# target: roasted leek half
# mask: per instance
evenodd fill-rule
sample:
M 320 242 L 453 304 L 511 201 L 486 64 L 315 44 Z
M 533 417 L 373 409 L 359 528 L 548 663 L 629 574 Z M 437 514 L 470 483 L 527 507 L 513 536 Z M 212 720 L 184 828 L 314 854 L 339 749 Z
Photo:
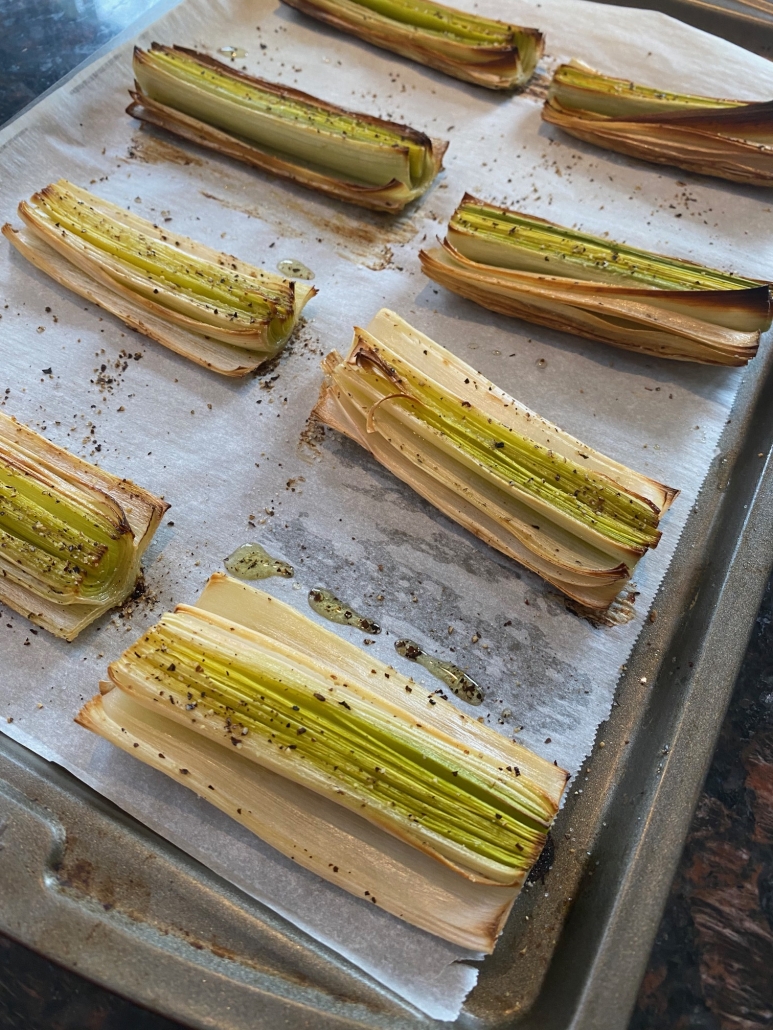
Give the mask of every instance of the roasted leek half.
M 201 145 L 240 160 L 265 171 L 345 201 L 376 210 L 398 211 L 427 191 L 441 168 L 447 142 L 432 139 L 415 129 L 371 116 L 352 112 L 286 86 L 256 78 L 193 50 L 153 44 L 150 50 L 135 49 L 134 64 L 136 87 L 128 113 Z
M 289 5 L 329 25 L 461 80 L 500 90 L 522 86 L 530 79 L 544 50 L 544 36 L 537 30 L 486 18 L 427 0 L 283 0 Z
M 3 225 L 3 234 L 34 265 L 71 290 L 112 313 L 133 328 L 199 364 L 229 376 L 243 376 L 279 353 L 291 334 L 307 301 L 317 292 L 313 287 L 260 269 L 154 224 L 61 179 L 18 205 L 24 228 Z
M 442 512 L 491 545 L 534 571 L 579 603 L 593 609 L 606 609 L 625 586 L 641 557 L 660 542 L 659 521 L 679 493 L 591 449 L 518 403 L 457 357 L 415 329 L 393 312 L 382 308 L 366 330 L 355 327 L 353 344 L 346 359 L 334 351 L 324 360 L 325 380 L 313 417 L 352 438 Z
M 756 354 L 761 333 L 771 326 L 771 290 L 768 283 L 706 268 L 689 261 L 663 256 L 564 227 L 533 216 L 481 201 L 467 194 L 453 215 L 442 247 L 420 253 L 422 269 L 431 279 L 491 310 L 636 351 L 667 358 L 719 365 L 744 365 Z
M 135 590 L 140 574 L 140 560 L 169 504 L 144 490 L 68 453 L 7 415 L 0 413 L 0 600 L 35 623 L 69 641 L 109 609 L 122 603 Z
M 513 900 L 544 843 L 567 778 L 563 770 L 505 738 L 271 596 L 216 573 L 195 606 L 181 605 L 165 616 L 109 667 L 110 682 L 80 713 L 76 721 L 190 787 L 307 868 L 424 929 L 471 948 L 491 951 Z
M 557 125 L 572 135 L 590 143 L 648 161 L 675 166 L 693 172 L 759 186 L 773 186 L 773 102 L 748 102 L 673 93 L 604 75 L 577 62 L 560 65 L 554 75 L 542 115 L 544 120 Z

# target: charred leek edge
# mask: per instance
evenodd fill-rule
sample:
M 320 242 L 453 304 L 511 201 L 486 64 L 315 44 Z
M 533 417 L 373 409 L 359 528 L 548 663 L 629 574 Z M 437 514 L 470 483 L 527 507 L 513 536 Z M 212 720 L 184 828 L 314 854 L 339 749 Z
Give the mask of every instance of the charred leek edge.
M 381 309 L 366 330 L 356 329 L 352 347 L 346 360 L 334 352 L 325 361 L 326 379 L 313 416 L 356 440 L 388 468 L 452 518 L 587 606 L 604 609 L 613 601 L 648 548 L 656 546 L 660 537 L 658 522 L 678 492 L 638 474 L 587 447 L 519 404 L 459 359 L 387 309 Z
M 70 640 L 104 612 L 122 602 L 134 589 L 140 572 L 139 562 L 168 505 L 149 493 L 102 470 L 56 446 L 12 418 L 0 413 L 0 600 L 52 633 Z
M 119 688 L 83 708 L 78 721 L 185 783 L 301 864 L 362 897 L 368 887 L 376 905 L 447 939 L 490 952 L 512 900 L 542 845 L 567 779 L 562 770 L 481 724 L 271 596 L 216 573 L 195 608 L 182 605 L 110 666 L 111 681 Z
M 755 355 L 761 333 L 771 326 L 771 292 L 770 285 L 601 239 L 514 211 L 489 205 L 466 194 L 450 221 L 447 237 L 441 248 L 420 253 L 423 271 L 432 279 L 492 310 L 627 348 L 674 359 L 726 365 L 742 365 Z
M 25 226 L 21 232 L 6 224 L 2 232 L 28 259 L 68 287 L 118 315 L 131 326 L 192 359 L 227 374 L 243 374 L 278 353 L 287 341 L 307 300 L 317 291 L 312 287 L 251 266 L 181 236 L 174 235 L 62 179 L 18 206 Z
M 543 118 L 581 139 L 646 160 L 673 165 L 700 173 L 763 186 L 773 186 L 773 102 L 746 102 L 670 93 L 603 75 L 577 62 L 560 66 L 555 73 L 543 111 Z
M 539 31 L 485 18 L 426 0 L 283 0 L 289 5 L 319 20 L 374 44 L 465 81 L 495 89 L 508 89 L 523 85 L 530 79 L 544 50 L 544 37 Z
M 412 128 L 334 106 L 302 92 L 246 75 L 205 55 L 179 47 L 165 47 L 154 43 L 149 51 L 135 49 L 134 70 L 138 89 L 128 113 L 273 173 L 363 206 L 384 210 L 398 210 L 427 191 L 440 169 L 447 142 L 432 139 Z

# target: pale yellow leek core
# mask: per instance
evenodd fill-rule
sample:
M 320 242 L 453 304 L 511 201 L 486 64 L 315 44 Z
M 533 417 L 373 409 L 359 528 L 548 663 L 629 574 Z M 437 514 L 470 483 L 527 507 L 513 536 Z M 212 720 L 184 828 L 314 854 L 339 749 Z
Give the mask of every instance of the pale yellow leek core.
M 581 110 L 618 118 L 655 114 L 682 113 L 692 113 L 713 110 L 719 111 L 746 106 L 742 102 L 667 91 L 642 85 L 626 80 L 604 75 L 575 63 L 559 66 L 550 85 L 549 98 L 567 109 Z
M 61 602 L 86 602 L 101 603 L 118 581 L 125 577 L 133 559 L 134 542 L 130 529 L 123 520 L 112 520 L 96 507 L 88 493 L 63 483 L 42 479 L 29 464 L 20 462 L 0 446 L 0 556 L 13 567 L 23 572 L 41 594 L 50 595 Z
M 497 266 L 595 282 L 663 290 L 741 290 L 759 288 L 760 282 L 706 268 L 697 264 L 659 255 L 512 211 L 465 199 L 459 206 L 448 223 L 454 244 L 463 255 Z
M 148 97 L 236 136 L 276 155 L 287 155 L 321 171 L 328 170 L 353 180 L 384 186 L 397 177 L 414 189 L 437 172 L 429 138 L 384 120 L 363 116 L 326 104 L 292 90 L 235 73 L 224 64 L 182 49 L 155 45 L 150 51 L 136 51 L 134 65 L 137 82 Z

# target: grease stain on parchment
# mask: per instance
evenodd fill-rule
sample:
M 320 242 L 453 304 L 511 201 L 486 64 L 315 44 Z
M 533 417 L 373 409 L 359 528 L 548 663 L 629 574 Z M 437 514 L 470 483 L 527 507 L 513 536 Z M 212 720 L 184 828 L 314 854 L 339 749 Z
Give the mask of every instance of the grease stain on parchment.
M 202 166 L 205 162 L 200 158 L 156 136 L 141 130 L 133 135 L 128 151 L 128 157 L 150 164 L 165 164 L 170 163 L 182 165 L 193 165 Z
M 376 271 L 389 267 L 393 259 L 393 247 L 410 242 L 419 231 L 409 215 L 401 215 L 394 219 L 361 211 L 351 214 L 341 211 L 329 216 L 304 205 L 287 193 L 274 189 L 264 183 L 260 193 L 266 200 L 259 205 L 242 203 L 234 199 L 223 197 L 206 190 L 200 190 L 201 195 L 224 206 L 265 222 L 275 228 L 279 237 L 298 239 L 312 237 L 329 245 L 340 256 Z

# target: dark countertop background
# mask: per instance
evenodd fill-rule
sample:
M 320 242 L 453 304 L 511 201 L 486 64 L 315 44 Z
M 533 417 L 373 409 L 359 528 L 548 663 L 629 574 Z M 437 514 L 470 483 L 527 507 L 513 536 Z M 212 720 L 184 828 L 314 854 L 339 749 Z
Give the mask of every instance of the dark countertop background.
M 773 1027 L 773 579 L 761 607 L 746 656 L 652 952 L 629 1030 L 758 1030 Z M 149 9 L 154 0 L 0 0 L 0 126 Z M 0 1030 L 173 1030 L 178 1024 L 147 1011 L 59 967 L 0 934 Z

